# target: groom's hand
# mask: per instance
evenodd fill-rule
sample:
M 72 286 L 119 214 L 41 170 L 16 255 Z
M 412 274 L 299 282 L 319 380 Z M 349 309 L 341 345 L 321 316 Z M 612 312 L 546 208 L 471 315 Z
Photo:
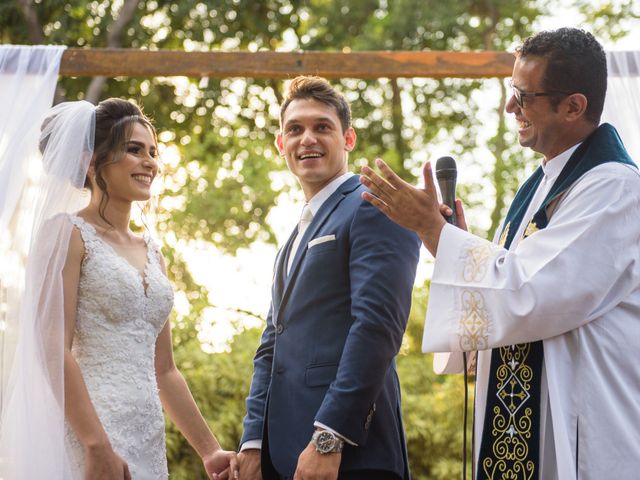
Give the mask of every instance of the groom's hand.
M 320 454 L 313 443 L 309 443 L 305 450 L 300 454 L 294 476 L 294 480 L 336 480 L 338 477 L 338 473 L 342 455 L 341 453 L 334 453 Z
M 262 480 L 261 469 L 261 449 L 246 449 L 237 454 L 237 459 L 239 470 L 239 478 L 243 480 Z
M 219 449 L 207 455 L 203 456 L 202 460 L 209 479 L 216 480 L 227 478 L 238 478 L 238 474 L 237 455 L 235 451 L 225 451 L 219 448 Z

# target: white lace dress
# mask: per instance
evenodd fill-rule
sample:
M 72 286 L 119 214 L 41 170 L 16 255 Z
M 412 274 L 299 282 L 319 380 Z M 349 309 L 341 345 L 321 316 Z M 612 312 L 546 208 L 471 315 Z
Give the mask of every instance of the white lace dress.
M 154 368 L 155 342 L 173 306 L 173 291 L 160 266 L 160 254 L 156 245 L 147 235 L 145 239 L 147 246 L 147 261 L 143 279 L 139 271 L 96 234 L 94 227 L 77 216 L 70 216 L 71 221 L 80 231 L 86 249 L 79 284 L 77 314 L 72 352 L 80 368 L 93 404 L 115 451 L 127 461 L 133 480 L 168 479 L 165 443 L 165 427 Z M 83 451 L 74 433 L 67 424 L 66 440 L 76 475 L 81 479 L 84 466 Z

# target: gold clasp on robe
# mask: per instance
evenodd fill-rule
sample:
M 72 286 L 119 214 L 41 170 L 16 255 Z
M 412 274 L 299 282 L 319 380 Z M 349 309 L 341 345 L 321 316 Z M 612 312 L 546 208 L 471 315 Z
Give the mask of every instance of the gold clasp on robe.
M 498 243 L 500 247 L 504 247 L 507 239 L 510 227 L 510 221 L 505 227 L 499 239 Z
M 528 237 L 539 230 L 538 226 L 536 225 L 534 221 L 531 221 L 526 228 L 524 233 L 523 238 L 527 238 Z

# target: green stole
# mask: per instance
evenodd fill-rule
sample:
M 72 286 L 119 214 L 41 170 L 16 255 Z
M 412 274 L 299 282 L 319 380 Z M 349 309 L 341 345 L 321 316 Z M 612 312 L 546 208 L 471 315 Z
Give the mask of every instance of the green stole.
M 534 342 L 508 346 L 492 349 L 485 415 L 477 469 L 477 480 L 533 480 L 539 478 L 540 414 L 541 399 L 540 394 L 543 359 L 542 339 Z M 617 162 L 635 166 L 625 149 L 615 127 L 605 123 L 595 129 L 573 153 L 524 232 L 523 239 L 547 226 L 549 219 L 547 213 L 549 206 L 558 199 L 583 175 L 596 166 L 609 162 Z M 509 248 L 531 201 L 544 175 L 542 167 L 538 168 L 518 191 L 506 217 L 499 241 L 505 248 Z

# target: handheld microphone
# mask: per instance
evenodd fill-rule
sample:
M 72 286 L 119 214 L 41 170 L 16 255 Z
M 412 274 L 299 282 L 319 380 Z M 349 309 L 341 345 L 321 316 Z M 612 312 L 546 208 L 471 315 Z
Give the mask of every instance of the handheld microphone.
M 450 207 L 453 212 L 451 216 L 447 218 L 449 224 L 457 225 L 457 219 L 455 211 L 455 192 L 457 176 L 456 162 L 452 157 L 446 156 L 439 158 L 436 162 L 436 166 L 435 171 L 437 180 L 442 196 L 443 203 Z M 463 448 L 462 457 L 463 463 L 462 467 L 463 471 L 462 476 L 463 480 L 467 480 L 467 436 L 468 414 L 468 379 L 467 352 L 462 352 L 463 360 L 464 387 L 463 438 Z M 471 459 L 475 458 L 474 454 L 472 449 Z M 473 423 L 472 425 L 472 445 L 473 443 Z M 473 470 L 472 472 L 472 478 L 474 478 Z
M 435 173 L 439 188 L 441 192 L 443 203 L 450 207 L 453 212 L 451 216 L 447 217 L 447 222 L 457 226 L 457 219 L 455 209 L 455 194 L 457 174 L 456 163 L 452 157 L 446 156 L 438 159 L 436 163 Z

